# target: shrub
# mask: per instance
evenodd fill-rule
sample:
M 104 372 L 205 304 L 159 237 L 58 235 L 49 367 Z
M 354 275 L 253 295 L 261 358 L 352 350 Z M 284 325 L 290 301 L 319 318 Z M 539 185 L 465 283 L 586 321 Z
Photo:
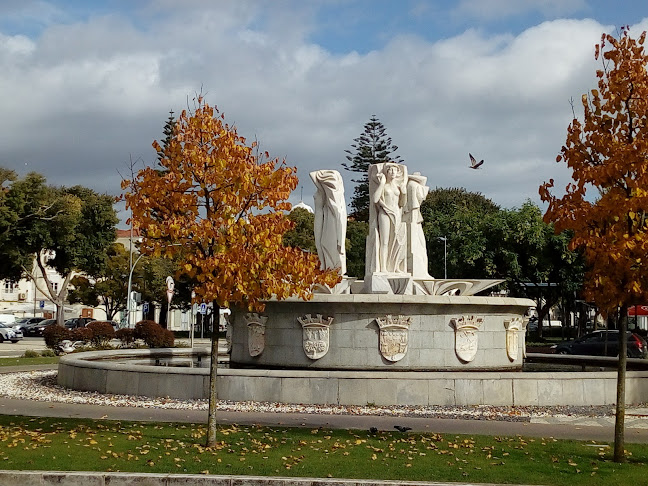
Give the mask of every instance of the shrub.
M 47 349 L 42 351 L 41 350 L 40 355 L 43 357 L 54 357 L 57 355 L 51 349 Z
M 158 324 L 153 321 L 147 320 L 137 322 L 134 332 L 135 338 L 142 339 L 149 348 L 169 347 L 173 347 L 175 338 L 173 332 L 170 331 L 163 328 Z
M 91 341 L 94 346 L 104 348 L 108 346 L 111 339 L 115 338 L 115 332 L 112 323 L 105 321 L 93 321 L 86 325 L 86 329 L 92 333 Z
M 115 337 L 120 340 L 122 347 L 129 347 L 133 345 L 136 339 L 135 337 L 135 333 L 134 329 L 128 328 L 120 328 L 115 333 Z
M 22 357 L 25 358 L 36 358 L 40 356 L 40 354 L 36 351 L 28 349 L 28 350 L 25 351 Z
M 71 333 L 67 328 L 54 324 L 46 327 L 43 333 L 44 340 L 47 347 L 57 353 L 60 351 L 59 346 L 61 341 L 71 339 Z
M 87 344 L 91 342 L 93 338 L 93 334 L 91 330 L 85 327 L 80 327 L 71 330 L 69 339 L 72 341 L 77 342 L 79 341 Z

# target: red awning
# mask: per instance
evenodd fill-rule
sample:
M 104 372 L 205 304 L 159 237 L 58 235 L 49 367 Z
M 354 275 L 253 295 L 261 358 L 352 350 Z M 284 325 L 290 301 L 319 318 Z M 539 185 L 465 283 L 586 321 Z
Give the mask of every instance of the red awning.
M 633 306 L 629 307 L 628 312 L 628 316 L 648 316 L 648 306 L 646 305 L 640 305 L 636 306 Z

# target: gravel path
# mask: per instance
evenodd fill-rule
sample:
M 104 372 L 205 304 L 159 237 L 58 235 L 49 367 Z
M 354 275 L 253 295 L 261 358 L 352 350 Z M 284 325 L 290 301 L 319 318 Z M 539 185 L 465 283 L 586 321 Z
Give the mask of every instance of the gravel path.
M 548 407 L 527 406 L 523 407 L 469 406 L 464 407 L 450 406 L 431 406 L 423 407 L 393 406 L 389 407 L 373 406 L 320 406 L 258 402 L 236 402 L 220 401 L 218 409 L 222 411 L 245 412 L 266 412 L 317 414 L 439 418 L 481 420 L 490 420 L 514 422 L 530 422 L 532 418 L 545 417 L 606 417 L 614 415 L 614 406 L 596 406 L 588 407 L 570 406 Z M 61 387 L 56 383 L 57 370 L 46 371 L 17 372 L 0 375 L 0 396 L 9 398 L 50 402 L 100 405 L 104 406 L 186 410 L 208 410 L 207 400 L 181 400 L 166 398 L 155 399 L 135 396 L 102 394 L 95 392 L 85 392 L 72 390 Z

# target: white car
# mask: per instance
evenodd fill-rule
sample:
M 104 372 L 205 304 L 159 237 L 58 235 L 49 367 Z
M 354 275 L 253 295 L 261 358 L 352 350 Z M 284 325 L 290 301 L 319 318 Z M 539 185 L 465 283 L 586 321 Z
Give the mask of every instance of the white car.
M 22 339 L 23 339 L 23 334 L 21 330 L 16 330 L 9 326 L 5 324 L 0 324 L 0 342 L 9 341 L 15 343 Z

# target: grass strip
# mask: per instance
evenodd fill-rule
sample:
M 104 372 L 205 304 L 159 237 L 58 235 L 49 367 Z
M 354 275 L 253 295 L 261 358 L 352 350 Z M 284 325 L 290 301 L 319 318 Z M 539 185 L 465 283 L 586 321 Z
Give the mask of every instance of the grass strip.
M 5 366 L 13 366 L 34 365 L 57 364 L 59 361 L 59 357 L 36 357 L 32 358 L 18 357 L 0 357 L 0 367 Z
M 155 424 L 135 422 L 0 416 L 0 468 L 14 470 L 107 471 L 307 477 L 441 481 L 469 481 L 473 483 L 508 483 L 579 486 L 645 484 L 648 444 L 628 444 L 629 461 L 622 465 L 611 461 L 612 449 L 609 444 L 537 438 L 474 436 L 408 433 L 393 431 L 360 431 L 223 425 L 219 431 L 220 443 L 210 450 L 204 447 L 206 429 L 204 424 Z

